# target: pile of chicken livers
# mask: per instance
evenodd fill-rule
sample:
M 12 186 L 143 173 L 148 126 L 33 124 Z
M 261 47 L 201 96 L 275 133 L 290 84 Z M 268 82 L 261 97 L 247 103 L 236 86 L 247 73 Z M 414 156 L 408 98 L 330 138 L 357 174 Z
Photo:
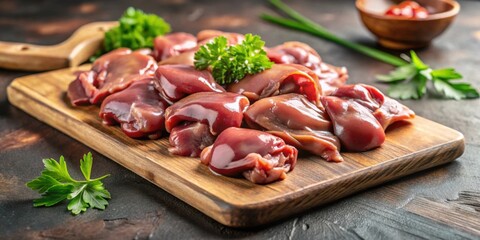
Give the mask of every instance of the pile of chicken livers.
M 134 51 L 124 48 L 118 49 L 104 55 L 94 62 L 91 70 L 80 73 L 68 88 L 68 95 L 73 106 L 96 104 L 101 105 L 99 115 L 106 125 L 119 125 L 125 134 L 132 138 L 155 139 L 168 135 L 171 154 L 200 158 L 213 172 L 226 176 L 235 177 L 242 176 L 254 183 L 265 184 L 286 178 L 286 173 L 293 170 L 297 161 L 298 150 L 319 156 L 329 162 L 343 162 L 340 151 L 361 152 L 380 147 L 385 140 L 385 129 L 394 122 L 413 118 L 415 114 L 409 108 L 386 96 L 374 87 L 362 84 L 345 84 L 348 77 L 347 69 L 324 63 L 316 51 L 306 44 L 298 42 L 287 42 L 274 47 L 265 49 L 270 60 L 275 63 L 272 68 L 244 78 L 232 84 L 224 86 L 217 84 L 208 70 L 197 70 L 194 66 L 194 55 L 198 48 L 219 36 L 225 36 L 230 44 L 239 44 L 245 35 L 204 29 L 195 36 L 187 33 L 175 33 L 155 38 L 153 50 L 140 50 Z

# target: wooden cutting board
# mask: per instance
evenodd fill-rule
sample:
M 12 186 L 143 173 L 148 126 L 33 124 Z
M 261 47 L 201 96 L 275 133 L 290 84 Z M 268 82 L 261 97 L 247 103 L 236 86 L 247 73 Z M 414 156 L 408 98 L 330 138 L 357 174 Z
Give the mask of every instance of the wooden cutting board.
M 264 186 L 253 184 L 244 179 L 235 179 L 212 174 L 198 159 L 173 156 L 167 151 L 168 139 L 155 140 L 135 140 L 125 136 L 118 127 L 103 126 L 98 115 L 99 108 L 95 106 L 75 108 L 71 107 L 66 96 L 67 84 L 73 80 L 76 71 L 89 69 L 89 64 L 78 68 L 64 69 L 19 78 L 13 81 L 7 90 L 10 102 L 38 119 L 56 128 L 99 152 L 148 180 L 221 223 L 228 226 L 241 227 L 255 226 L 271 222 L 341 198 L 367 188 L 425 169 L 452 161 L 464 152 L 464 138 L 462 134 L 450 128 L 420 117 L 408 122 L 397 123 L 388 129 L 386 141 L 379 149 L 361 153 L 342 153 L 345 161 L 341 163 L 330 163 L 312 155 L 300 158 L 294 171 L 289 174 L 286 180 Z

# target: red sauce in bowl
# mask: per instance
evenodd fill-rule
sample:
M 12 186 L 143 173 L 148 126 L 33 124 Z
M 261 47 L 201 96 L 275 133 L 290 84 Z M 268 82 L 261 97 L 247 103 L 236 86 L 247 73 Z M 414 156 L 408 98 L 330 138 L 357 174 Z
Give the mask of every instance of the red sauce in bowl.
M 422 19 L 427 18 L 429 14 L 427 10 L 416 2 L 414 1 L 404 1 L 400 3 L 401 4 L 391 6 L 385 13 L 385 15 L 390 16 L 399 16 L 407 18 Z

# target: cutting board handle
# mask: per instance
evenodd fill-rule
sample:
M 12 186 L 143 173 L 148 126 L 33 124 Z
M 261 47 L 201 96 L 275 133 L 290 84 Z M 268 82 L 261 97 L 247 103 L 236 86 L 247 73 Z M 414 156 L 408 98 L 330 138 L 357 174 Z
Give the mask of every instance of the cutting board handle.
M 62 68 L 76 66 L 84 62 L 98 50 L 104 38 L 104 32 L 117 25 L 119 23 L 114 22 L 95 22 L 84 25 L 75 31 L 68 39 L 61 43 L 49 46 L 45 46 L 30 44 L 10 42 L 0 42 L 0 68 L 5 68 L 9 69 L 33 71 L 42 71 Z

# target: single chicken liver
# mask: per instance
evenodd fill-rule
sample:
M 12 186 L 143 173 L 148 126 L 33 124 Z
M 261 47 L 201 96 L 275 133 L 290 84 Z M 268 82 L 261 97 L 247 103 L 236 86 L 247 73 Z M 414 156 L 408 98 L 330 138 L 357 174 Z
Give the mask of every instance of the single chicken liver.
M 265 132 L 255 130 L 232 127 L 222 132 L 218 137 L 213 145 L 206 148 L 202 151 L 201 157 L 201 161 L 208 166 L 214 172 L 223 175 L 233 177 L 243 176 L 250 181 L 257 184 L 266 184 L 286 178 L 286 173 L 294 169 L 297 159 L 298 152 L 296 148 L 288 145 L 280 138 Z
M 133 82 L 143 78 L 143 76 L 152 76 L 157 67 L 155 60 L 150 56 L 145 54 L 145 51 L 141 50 L 133 52 L 129 49 L 125 48 L 120 48 L 104 55 L 94 62 L 91 70 L 80 73 L 74 81 L 69 85 L 67 93 L 72 105 L 76 106 L 88 104 L 97 104 L 102 102 L 104 98 L 113 93 L 118 92 L 126 88 Z
M 198 156 L 203 148 L 212 144 L 215 136 L 219 134 L 224 130 L 230 127 L 240 127 L 243 119 L 243 113 L 249 105 L 248 99 L 244 96 L 234 93 L 200 92 L 188 96 L 175 103 L 166 109 L 166 121 L 165 126 L 167 131 L 170 132 L 170 141 L 171 145 L 170 152 L 174 154 L 194 157 Z
M 197 47 L 197 41 L 196 37 L 188 33 L 180 32 L 175 33 L 171 33 L 164 36 L 159 36 L 154 39 L 154 44 L 153 57 L 158 61 L 162 61 L 167 59 L 171 57 L 179 55 L 184 52 L 191 51 Z
M 120 124 L 124 133 L 130 137 L 135 138 L 142 138 L 147 137 L 151 139 L 156 139 L 160 137 L 165 129 L 165 118 L 164 113 L 168 105 L 161 97 L 153 85 L 153 77 L 147 77 L 143 79 L 136 81 L 123 91 L 115 93 L 107 97 L 102 103 L 99 115 L 103 120 L 103 124 L 111 125 Z
M 274 64 L 271 68 L 259 73 L 252 75 L 248 75 L 242 80 L 228 86 L 227 91 L 242 94 L 248 97 L 251 102 L 257 101 L 262 98 L 289 93 L 297 93 L 305 95 L 309 101 L 317 103 L 321 91 L 317 77 L 311 70 L 301 65 L 295 64 Z
M 192 66 L 178 64 L 180 65 L 163 65 L 159 66 L 155 74 L 155 86 L 165 100 L 171 104 L 190 94 L 201 92 L 225 92 L 223 87 L 216 83 L 210 72 L 206 70 L 203 71 L 197 70 Z
M 262 99 L 256 102 L 249 107 L 245 113 L 245 120 L 250 127 L 261 130 L 265 130 L 274 135 L 280 137 L 289 144 L 319 156 L 328 161 L 339 162 L 344 161 L 340 154 L 340 142 L 337 137 L 332 134 L 333 129 L 331 121 L 325 111 L 309 101 L 305 96 L 292 93 Z
M 267 49 L 267 54 L 271 61 L 276 63 L 291 64 L 300 64 L 312 70 L 316 74 L 324 96 L 327 95 L 337 87 L 344 85 L 348 78 L 347 68 L 343 67 L 338 67 L 325 63 L 317 52 L 307 44 L 295 41 L 290 41 L 274 47 Z

